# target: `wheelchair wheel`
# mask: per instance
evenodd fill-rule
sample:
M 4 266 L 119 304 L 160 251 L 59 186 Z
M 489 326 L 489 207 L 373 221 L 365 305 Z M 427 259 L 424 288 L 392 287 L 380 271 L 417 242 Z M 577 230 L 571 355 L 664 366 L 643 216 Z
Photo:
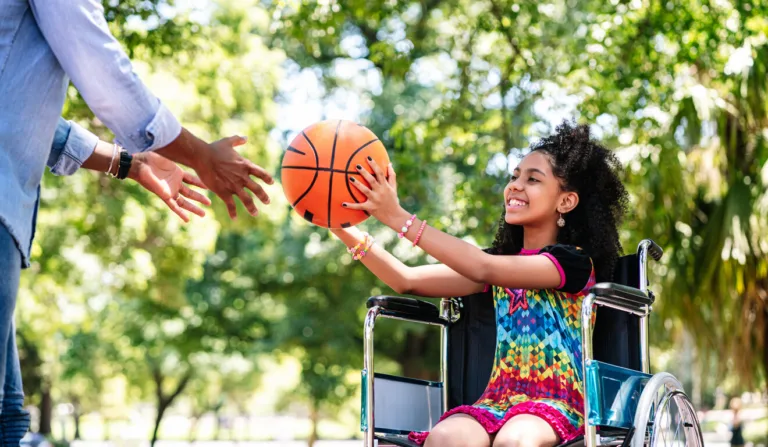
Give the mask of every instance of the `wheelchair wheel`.
M 704 447 L 703 440 L 698 419 L 692 404 L 677 379 L 669 373 L 660 373 L 653 376 L 646 385 L 639 400 L 634 422 L 635 430 L 631 445 L 633 447 Z

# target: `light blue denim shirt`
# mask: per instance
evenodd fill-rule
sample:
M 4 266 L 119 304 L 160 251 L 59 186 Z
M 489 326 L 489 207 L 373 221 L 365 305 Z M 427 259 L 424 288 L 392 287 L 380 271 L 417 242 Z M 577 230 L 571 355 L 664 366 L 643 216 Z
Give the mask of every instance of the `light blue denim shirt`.
M 94 113 L 116 135 L 116 141 L 131 153 L 158 149 L 172 142 L 180 134 L 181 126 L 176 119 L 146 87 L 136 75 L 126 54 L 109 31 L 100 0 L 0 0 L 0 223 L 6 226 L 18 245 L 24 266 L 28 266 L 41 178 L 47 165 L 58 175 L 70 175 L 91 155 L 96 141 L 79 127 L 70 123 L 61 124 L 59 118 L 64 102 L 67 85 L 70 79 Z M 53 145 L 54 136 L 59 125 L 62 144 Z

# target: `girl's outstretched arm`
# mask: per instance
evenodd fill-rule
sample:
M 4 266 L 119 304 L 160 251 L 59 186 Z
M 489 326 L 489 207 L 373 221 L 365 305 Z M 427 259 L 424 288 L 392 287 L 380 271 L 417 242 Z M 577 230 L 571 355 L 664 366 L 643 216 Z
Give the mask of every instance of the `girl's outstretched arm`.
M 407 266 L 379 245 L 375 244 L 360 261 L 381 280 L 399 294 L 411 294 L 426 297 L 442 297 L 463 296 L 478 292 L 484 288 L 483 284 L 468 279 L 445 265 L 426 265 L 414 267 Z M 353 247 L 363 240 L 363 233 L 355 227 L 331 231 L 337 236 L 349 247 Z
M 418 246 L 446 266 L 474 283 L 495 285 L 510 288 L 537 289 L 548 289 L 560 287 L 562 278 L 557 266 L 545 256 L 515 256 L 491 255 L 471 244 L 427 225 L 418 241 Z M 412 216 L 403 209 L 382 223 L 397 231 Z M 417 218 L 405 236 L 411 241 L 415 240 L 422 222 Z
M 418 246 L 449 268 L 476 284 L 488 284 L 511 288 L 540 289 L 557 288 L 561 286 L 564 276 L 554 262 L 545 256 L 502 256 L 489 254 L 469 243 L 426 225 L 418 241 Z M 411 215 L 400 206 L 396 190 L 396 176 L 391 164 L 387 168 L 387 174 L 369 157 L 368 162 L 373 171 L 374 175 L 358 165 L 358 170 L 368 183 L 370 188 L 352 178 L 352 184 L 369 199 L 364 203 L 348 203 L 343 205 L 351 209 L 366 210 L 377 219 L 394 230 L 399 232 Z M 417 238 L 422 221 L 417 218 L 404 234 L 411 242 Z

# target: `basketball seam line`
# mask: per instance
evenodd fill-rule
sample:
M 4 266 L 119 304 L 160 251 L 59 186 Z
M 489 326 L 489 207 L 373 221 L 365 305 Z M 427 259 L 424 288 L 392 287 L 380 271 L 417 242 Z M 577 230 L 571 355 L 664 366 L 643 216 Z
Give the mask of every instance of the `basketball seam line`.
M 345 181 L 348 191 L 355 202 L 356 203 L 360 203 L 355 196 L 352 191 L 349 181 L 349 167 L 354 156 L 359 152 L 370 145 L 380 140 L 376 138 L 364 144 L 353 152 L 348 159 L 347 164 L 345 168 Z M 371 215 L 365 210 L 361 210 L 368 216 Z
M 316 170 L 314 174 L 313 179 L 306 191 L 294 202 L 292 206 L 295 207 L 309 192 L 312 188 L 317 179 L 320 172 Z M 316 162 L 316 166 L 319 167 L 319 157 L 317 152 L 313 144 L 309 138 L 303 130 L 302 134 L 307 141 L 314 153 L 315 158 Z
M 313 170 L 323 172 L 330 172 L 332 171 L 336 173 L 344 173 L 348 175 L 361 175 L 358 171 L 347 171 L 340 169 L 319 168 L 315 168 L 307 166 L 288 166 L 282 166 L 281 169 L 285 169 L 308 170 Z
M 332 169 L 330 173 L 328 196 L 328 210 L 327 214 L 328 222 L 328 228 L 332 227 L 331 226 L 331 215 L 332 207 L 331 209 L 332 189 L 333 183 L 332 181 L 334 172 Z M 342 121 L 340 119 L 336 127 L 332 149 L 330 164 L 330 169 L 334 168 L 335 153 L 339 131 Z

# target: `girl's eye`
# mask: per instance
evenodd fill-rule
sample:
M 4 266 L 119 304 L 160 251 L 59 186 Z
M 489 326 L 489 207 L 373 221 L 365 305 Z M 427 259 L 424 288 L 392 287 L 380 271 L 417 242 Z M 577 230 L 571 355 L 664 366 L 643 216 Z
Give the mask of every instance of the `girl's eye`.
M 529 180 L 531 182 L 539 182 L 539 180 L 533 177 L 530 177 Z
M 517 180 L 518 177 L 514 175 L 513 174 L 510 178 L 510 183 L 511 183 Z

